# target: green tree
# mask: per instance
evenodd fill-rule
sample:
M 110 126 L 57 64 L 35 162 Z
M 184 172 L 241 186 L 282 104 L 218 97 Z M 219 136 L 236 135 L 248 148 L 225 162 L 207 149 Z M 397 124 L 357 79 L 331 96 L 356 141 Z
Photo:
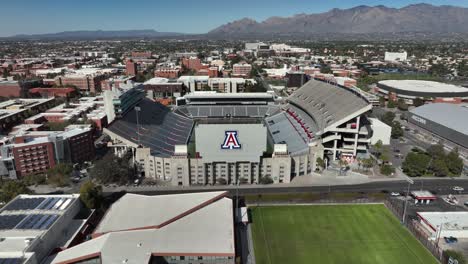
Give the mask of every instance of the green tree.
M 460 158 L 457 147 L 447 154 L 446 161 L 447 167 L 449 171 L 450 174 L 454 176 L 460 176 L 463 170 L 463 168 L 464 164 L 462 159 Z
M 68 163 L 60 163 L 51 168 L 46 172 L 47 178 L 47 183 L 54 186 L 59 187 L 68 186 L 70 182 L 70 176 L 73 169 L 72 165 Z
M 395 172 L 395 168 L 392 166 L 388 164 L 383 164 L 380 168 L 380 173 L 382 173 L 384 175 L 388 176 Z
M 32 193 L 31 191 L 23 182 L 19 181 L 9 181 L 5 183 L 4 183 L 1 189 L 0 198 L 1 201 L 5 203 L 9 202 L 11 200 L 17 196 L 21 194 L 28 194 Z
M 263 177 L 261 177 L 259 181 L 260 184 L 270 184 L 274 183 L 273 179 L 271 177 L 267 176 Z
M 445 158 L 445 151 L 443 145 L 439 144 L 435 144 L 437 145 L 432 145 L 426 150 L 427 154 L 433 158 L 434 159 L 439 159 L 444 160 Z
M 317 157 L 316 162 L 317 166 L 321 169 L 325 168 L 325 164 L 324 160 L 320 157 Z
M 102 192 L 102 188 L 100 185 L 96 185 L 91 181 L 87 181 L 81 186 L 80 191 L 80 198 L 87 208 L 92 209 L 96 209 L 100 208 L 103 199 Z
M 125 184 L 134 180 L 136 175 L 135 174 L 135 168 L 131 164 L 130 160 L 132 154 L 130 153 L 121 158 L 117 157 L 110 153 L 101 159 L 96 161 L 93 168 L 91 169 L 90 173 L 98 182 L 103 184 L 114 183 Z
M 451 258 L 458 261 L 458 264 L 468 264 L 466 259 L 462 253 L 457 251 L 451 250 L 446 250 L 444 251 L 444 255 L 447 259 Z
M 434 159 L 436 160 L 432 160 L 431 169 L 434 176 L 439 177 L 446 177 L 450 173 L 446 162 L 445 159 Z
M 400 122 L 396 121 L 393 121 L 392 126 L 391 137 L 395 139 L 397 139 L 403 136 L 404 132 L 401 126 Z
M 443 76 L 449 74 L 451 71 L 443 64 L 439 63 L 431 66 L 429 70 L 429 73 L 434 76 Z
M 217 180 L 216 178 L 216 183 L 219 185 L 226 185 L 227 184 L 227 180 L 223 178 L 218 178 Z
M 362 161 L 362 165 L 365 169 L 367 171 L 374 166 L 374 160 L 371 158 L 366 158 L 368 159 L 363 159 Z
M 381 96 L 380 98 L 379 96 L 379 104 L 381 107 L 385 107 L 386 101 L 385 97 Z
M 398 109 L 402 111 L 406 111 L 408 110 L 408 106 L 405 101 L 405 100 L 401 98 L 399 99 L 398 100 L 397 105 Z
M 396 116 L 395 113 L 388 111 L 381 117 L 381 121 L 390 126 L 392 126 L 394 120 Z
M 424 153 L 410 152 L 405 158 L 404 163 L 403 161 L 402 168 L 403 170 L 408 176 L 413 177 L 418 177 L 426 175 L 431 159 L 428 155 Z
M 417 107 L 424 105 L 424 101 L 423 99 L 418 97 L 419 98 L 417 98 L 413 100 L 413 104 L 416 108 Z

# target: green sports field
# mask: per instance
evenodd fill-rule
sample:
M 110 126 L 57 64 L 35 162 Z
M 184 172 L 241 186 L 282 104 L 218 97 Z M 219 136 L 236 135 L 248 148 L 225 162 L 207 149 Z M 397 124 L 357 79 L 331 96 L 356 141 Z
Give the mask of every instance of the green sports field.
M 252 207 L 252 232 L 254 243 L 255 256 L 257 264 L 311 263 L 328 264 L 383 264 L 430 264 L 438 262 L 407 230 L 403 228 L 398 220 L 384 205 L 318 205 L 314 206 L 284 206 Z

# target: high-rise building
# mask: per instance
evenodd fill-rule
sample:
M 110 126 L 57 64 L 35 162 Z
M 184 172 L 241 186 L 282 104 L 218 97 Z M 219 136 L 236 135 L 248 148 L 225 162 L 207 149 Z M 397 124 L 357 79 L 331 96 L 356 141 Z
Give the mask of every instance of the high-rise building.
M 135 76 L 138 72 L 137 66 L 137 62 L 136 64 L 133 60 L 128 60 L 126 63 L 126 73 L 127 75 L 131 75 Z

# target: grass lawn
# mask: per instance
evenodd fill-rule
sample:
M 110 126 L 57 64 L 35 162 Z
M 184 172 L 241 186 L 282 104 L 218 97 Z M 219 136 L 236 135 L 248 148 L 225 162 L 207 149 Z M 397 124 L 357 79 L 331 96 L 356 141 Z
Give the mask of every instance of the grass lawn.
M 400 223 L 384 205 L 317 205 L 315 206 L 284 206 L 252 207 L 252 229 L 256 262 L 258 264 L 306 263 L 335 264 L 377 264 L 381 263 L 396 264 L 426 264 L 439 263 Z

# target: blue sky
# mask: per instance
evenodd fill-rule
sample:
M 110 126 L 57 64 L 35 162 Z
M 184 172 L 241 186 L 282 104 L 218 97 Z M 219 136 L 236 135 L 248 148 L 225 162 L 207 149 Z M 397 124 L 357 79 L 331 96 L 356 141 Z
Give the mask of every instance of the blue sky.
M 394 0 L 390 1 L 376 0 L 223 0 L 144 0 L 135 1 L 129 0 L 124 1 L 120 0 L 14 0 L 1 2 L 1 9 L 0 36 L 8 36 L 18 34 L 47 33 L 72 30 L 90 30 L 101 29 L 105 30 L 154 29 L 160 31 L 167 31 L 189 33 L 204 33 L 222 24 L 245 17 L 253 18 L 260 21 L 272 16 L 289 16 L 300 13 L 319 13 L 335 8 L 347 8 L 359 5 L 386 5 L 392 7 L 399 7 L 422 2 L 438 5 L 454 5 L 468 7 L 468 0 L 436 0 L 430 1 Z

